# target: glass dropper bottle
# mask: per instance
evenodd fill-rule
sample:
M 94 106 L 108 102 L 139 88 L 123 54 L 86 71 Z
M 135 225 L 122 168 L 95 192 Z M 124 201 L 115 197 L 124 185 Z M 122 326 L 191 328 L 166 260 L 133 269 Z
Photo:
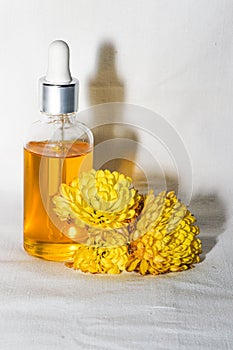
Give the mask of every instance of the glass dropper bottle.
M 31 255 L 53 261 L 70 261 L 76 249 L 76 243 L 66 231 L 66 224 L 58 219 L 54 210 L 53 197 L 57 194 L 62 183 L 69 184 L 73 179 L 78 177 L 83 171 L 89 171 L 93 164 L 93 136 L 91 130 L 77 119 L 78 101 L 78 80 L 71 77 L 69 67 L 69 47 L 64 41 L 56 40 L 50 44 L 47 76 L 40 79 L 40 120 L 33 124 L 24 147 L 24 248 Z

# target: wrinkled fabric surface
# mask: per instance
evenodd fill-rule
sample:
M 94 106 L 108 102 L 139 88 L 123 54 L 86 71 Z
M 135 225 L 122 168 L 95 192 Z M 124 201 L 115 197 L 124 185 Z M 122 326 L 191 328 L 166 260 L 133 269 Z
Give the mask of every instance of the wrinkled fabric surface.
M 233 243 L 232 220 L 225 217 L 219 200 L 212 197 L 203 199 L 198 198 L 192 203 L 191 208 L 199 219 L 203 244 L 202 262 L 192 269 L 187 271 L 157 276 L 142 276 L 132 273 L 111 276 L 85 274 L 67 268 L 61 263 L 48 262 L 31 257 L 24 252 L 22 246 L 22 237 L 21 208 L 14 204 L 17 215 L 13 217 L 10 211 L 2 212 L 1 225 L 0 268 L 1 279 L 0 290 L 0 349 L 101 349 L 168 349 L 177 350 L 208 349 L 212 350 L 233 349 Z

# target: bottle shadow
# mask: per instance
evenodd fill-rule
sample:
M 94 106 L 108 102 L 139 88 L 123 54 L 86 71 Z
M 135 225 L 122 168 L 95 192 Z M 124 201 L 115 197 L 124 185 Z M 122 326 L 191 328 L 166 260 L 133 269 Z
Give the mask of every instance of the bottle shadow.
M 200 228 L 200 238 L 202 242 L 202 253 L 201 257 L 202 261 L 205 260 L 206 256 L 214 247 L 218 241 L 218 237 L 225 231 L 226 221 L 226 205 L 222 199 L 217 192 L 213 193 L 199 194 L 193 197 L 190 203 L 190 209 L 197 219 L 197 223 Z
M 138 139 L 137 134 L 131 127 L 124 122 L 124 107 L 122 103 L 126 101 L 126 89 L 123 79 L 119 76 L 116 61 L 117 55 L 117 51 L 112 42 L 103 42 L 100 46 L 97 52 L 96 69 L 95 75 L 89 81 L 89 99 L 92 106 L 111 104 L 110 108 L 108 108 L 109 118 L 104 115 L 106 107 L 93 109 L 94 113 L 93 117 L 97 126 L 93 127 L 92 131 L 94 135 L 95 145 L 95 153 L 94 168 L 99 169 L 108 169 L 112 171 L 116 170 L 125 174 L 133 178 L 138 177 L 143 178 L 144 174 L 137 166 L 135 162 L 137 151 L 137 143 Z M 113 151 L 112 158 L 105 159 L 97 152 L 100 148 L 101 144 L 108 148 L 116 149 L 116 144 L 119 150 L 117 158 Z M 120 140 L 124 141 L 129 140 L 130 147 L 119 147 Z M 119 140 L 118 145 L 115 141 Z
M 153 150 L 147 150 L 143 147 L 143 138 L 151 136 L 148 133 L 146 136 L 144 131 L 127 122 L 129 115 L 135 111 L 126 108 L 126 89 L 124 81 L 118 72 L 117 65 L 117 51 L 112 42 L 105 42 L 100 45 L 97 52 L 96 67 L 94 76 L 89 79 L 89 100 L 92 107 L 92 119 L 91 123 L 95 141 L 94 158 L 94 169 L 108 169 L 112 171 L 116 170 L 132 178 L 135 187 L 143 193 L 147 193 L 148 187 L 153 188 L 156 180 L 155 186 L 164 190 L 164 182 L 169 189 L 177 190 L 177 179 L 169 174 L 164 174 L 163 180 L 160 177 L 161 172 L 155 158 L 152 159 L 149 153 L 153 154 Z M 156 163 L 153 173 L 148 175 L 150 166 L 146 160 L 147 158 Z M 142 160 L 144 155 L 144 163 Z M 146 163 L 147 167 L 143 167 Z
M 104 42 L 99 48 L 97 54 L 97 64 L 95 76 L 89 80 L 89 97 L 91 105 L 95 105 L 104 103 L 115 102 L 125 102 L 125 88 L 123 80 L 119 76 L 117 71 L 116 62 L 116 57 L 117 51 L 114 46 L 111 42 Z

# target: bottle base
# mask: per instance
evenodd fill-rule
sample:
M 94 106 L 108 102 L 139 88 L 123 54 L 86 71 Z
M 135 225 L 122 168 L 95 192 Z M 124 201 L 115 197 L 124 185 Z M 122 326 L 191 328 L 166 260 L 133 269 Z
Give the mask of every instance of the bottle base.
M 24 243 L 24 248 L 27 253 L 35 257 L 40 258 L 46 260 L 60 262 L 71 262 L 73 259 L 74 254 L 77 248 L 77 244 L 67 243 L 58 243 L 44 242 L 25 240 Z

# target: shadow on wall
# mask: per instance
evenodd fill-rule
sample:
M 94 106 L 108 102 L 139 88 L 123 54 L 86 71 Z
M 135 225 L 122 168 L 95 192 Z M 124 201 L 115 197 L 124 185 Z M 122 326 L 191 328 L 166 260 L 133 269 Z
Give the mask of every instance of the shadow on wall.
M 150 126 L 147 121 L 144 129 L 135 127 L 135 125 L 127 123 L 127 120 L 134 120 L 136 111 L 138 113 L 136 118 L 144 118 L 148 119 L 148 116 L 143 114 L 143 108 L 139 106 L 137 110 L 134 108 L 126 108 L 126 91 L 123 77 L 119 77 L 117 66 L 117 51 L 112 42 L 106 42 L 101 44 L 97 52 L 96 67 L 96 71 L 93 77 L 89 81 L 89 98 L 91 106 L 99 106 L 92 109 L 92 125 L 97 125 L 92 128 L 95 140 L 95 146 L 94 169 L 108 169 L 112 171 L 116 170 L 130 176 L 133 180 L 134 186 L 143 193 L 147 193 L 147 183 L 149 183 L 149 187 L 155 189 L 157 193 L 166 189 L 178 192 L 178 174 L 173 171 L 177 170 L 173 168 L 172 172 L 167 170 L 163 174 L 163 169 L 160 169 L 160 157 L 153 148 L 149 148 L 151 156 L 145 147 L 145 138 L 148 140 L 155 138 L 150 133 Z M 151 159 L 151 164 L 142 160 L 144 154 L 145 158 Z M 151 166 L 153 162 L 153 174 L 151 174 Z M 164 133 L 164 121 L 161 127 Z M 133 116 L 129 119 L 129 112 Z M 155 137 L 158 143 L 160 140 Z M 157 142 L 154 147 L 158 146 Z
M 119 113 L 119 105 L 116 113 L 114 103 L 119 102 L 125 102 L 126 91 L 123 79 L 118 74 L 116 60 L 117 51 L 111 42 L 104 42 L 99 48 L 97 54 L 97 63 L 95 76 L 90 79 L 89 84 L 89 97 L 91 105 L 98 105 L 108 103 L 113 103 L 111 110 L 111 123 L 101 123 L 101 115 L 94 115 L 95 120 L 99 125 L 92 129 L 95 140 L 95 146 L 99 145 L 102 143 L 106 142 L 107 147 L 113 147 L 114 142 L 111 143 L 111 140 L 121 139 L 135 141 L 130 144 L 134 146 L 133 147 L 122 149 L 120 157 L 110 159 L 100 166 L 101 169 L 108 169 L 112 171 L 116 170 L 125 174 L 133 178 L 140 178 L 141 181 L 146 180 L 144 173 L 136 164 L 137 144 L 138 139 L 137 135 L 130 126 L 124 123 L 123 110 Z M 100 159 L 95 159 L 94 167 L 97 168 L 96 165 L 100 163 Z
M 204 194 L 197 195 L 191 200 L 190 207 L 191 212 L 197 217 L 197 223 L 200 228 L 200 237 L 202 241 L 202 260 L 206 259 L 206 255 L 213 249 L 213 247 L 217 244 L 218 238 L 225 230 L 226 220 L 226 206 L 223 201 L 221 197 L 216 193 L 211 193 L 202 195 Z
M 97 70 L 95 76 L 89 82 L 89 93 L 90 101 L 91 105 L 113 102 L 125 102 L 125 89 L 123 81 L 119 77 L 117 72 L 116 63 L 116 56 L 117 52 L 113 44 L 109 42 L 101 45 L 98 51 L 97 56 Z

